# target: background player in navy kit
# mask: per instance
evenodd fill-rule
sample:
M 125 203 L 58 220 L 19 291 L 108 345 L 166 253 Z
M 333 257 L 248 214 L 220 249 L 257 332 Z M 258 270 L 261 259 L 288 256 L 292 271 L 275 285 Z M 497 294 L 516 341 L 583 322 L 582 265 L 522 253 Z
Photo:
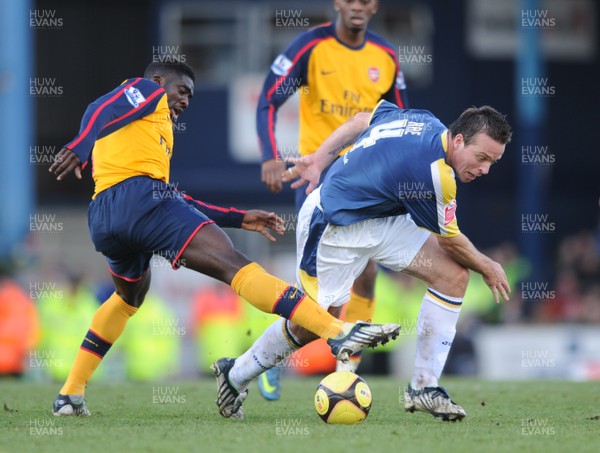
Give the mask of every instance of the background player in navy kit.
M 297 188 L 309 180 L 309 193 L 318 184 L 321 173 L 348 143 L 356 144 L 331 166 L 320 187 L 309 195 L 299 214 L 297 237 L 299 279 L 305 292 L 331 311 L 339 313 L 348 296 L 353 281 L 370 259 L 394 271 L 402 271 L 428 283 L 417 322 L 417 350 L 412 380 L 403 393 L 406 411 L 420 410 L 445 420 L 460 420 L 467 414 L 438 383 L 454 337 L 456 324 L 469 278 L 469 269 L 482 274 L 497 303 L 500 296 L 507 301 L 510 288 L 501 266 L 477 250 L 459 230 L 456 218 L 456 176 L 463 182 L 469 182 L 488 173 L 491 165 L 500 159 L 511 136 L 510 127 L 503 116 L 489 106 L 467 109 L 448 129 L 429 112 L 422 110 L 403 110 L 383 100 L 371 116 L 361 112 L 334 132 L 314 154 L 301 158 L 285 179 L 300 175 L 302 179 L 292 184 Z M 236 386 L 243 388 L 266 367 L 273 367 L 281 357 L 286 357 L 299 347 L 316 338 L 290 321 L 289 338 L 275 340 L 277 320 L 235 363 L 229 375 Z
M 275 128 L 278 108 L 299 88 L 300 107 L 299 140 L 299 155 L 307 155 L 315 151 L 331 133 L 358 112 L 371 112 L 381 99 L 385 99 L 403 108 L 408 108 L 404 79 L 392 45 L 367 28 L 370 19 L 378 10 L 378 0 L 337 0 L 332 3 L 337 13 L 335 22 L 321 25 L 299 35 L 282 54 L 276 58 L 265 81 L 257 109 L 257 128 L 262 156 L 262 180 L 273 193 L 282 190 L 281 175 L 285 168 L 284 157 L 278 151 L 275 136 Z M 354 285 L 345 319 L 353 321 L 371 319 L 374 311 L 374 288 L 377 269 L 375 263 L 370 263 Z M 259 378 L 259 388 L 266 399 L 278 399 L 280 390 L 279 381 L 280 368 L 275 368 Z M 299 211 L 306 197 L 304 190 L 295 190 L 296 210 Z M 359 355 L 343 367 L 354 370 L 358 366 Z
M 258 231 L 273 240 L 266 227 L 280 232 L 280 220 L 272 213 L 219 208 L 196 201 L 178 192 L 169 182 L 169 165 L 173 150 L 173 122 L 188 106 L 194 90 L 193 70 L 183 62 L 149 64 L 143 78 L 128 79 L 112 91 L 91 104 L 84 115 L 79 134 L 58 153 L 56 161 L 50 168 L 59 181 L 72 172 L 79 178 L 91 155 L 95 192 L 88 213 L 90 233 L 97 250 L 106 256 L 116 290 L 96 312 L 66 381 L 53 405 L 53 415 L 90 415 L 84 400 L 85 387 L 101 360 L 123 331 L 128 320 L 142 304 L 149 287 L 151 275 L 149 263 L 153 253 L 167 257 L 175 268 L 183 265 L 231 285 L 236 293 L 263 311 L 293 318 L 329 341 L 335 354 L 342 358 L 361 348 L 353 337 L 364 332 L 372 338 L 371 345 L 386 341 L 399 330 L 399 326 L 343 325 L 302 293 L 269 274 L 235 250 L 227 235 L 216 224 Z M 228 363 L 217 363 L 214 368 L 219 384 L 218 406 L 223 415 L 242 417 L 235 405 L 236 399 L 246 397 L 227 383 Z

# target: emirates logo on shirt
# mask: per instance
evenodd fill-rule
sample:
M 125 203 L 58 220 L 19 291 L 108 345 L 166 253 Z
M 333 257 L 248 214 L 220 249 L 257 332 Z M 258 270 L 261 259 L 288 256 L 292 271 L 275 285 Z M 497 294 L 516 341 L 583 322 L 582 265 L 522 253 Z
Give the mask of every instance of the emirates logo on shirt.
M 454 199 L 450 201 L 450 202 L 445 208 L 445 218 L 444 225 L 446 226 L 450 224 L 455 218 L 455 214 L 457 205 L 456 203 L 456 199 Z
M 370 67 L 369 69 L 368 67 L 368 75 L 370 80 L 375 83 L 376 82 L 379 80 L 380 76 L 380 72 L 379 68 L 374 67 Z

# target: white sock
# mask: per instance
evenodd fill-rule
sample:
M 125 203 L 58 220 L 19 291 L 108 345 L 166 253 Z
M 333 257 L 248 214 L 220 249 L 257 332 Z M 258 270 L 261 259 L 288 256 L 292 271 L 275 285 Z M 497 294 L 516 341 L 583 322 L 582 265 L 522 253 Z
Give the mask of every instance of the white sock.
M 274 367 L 283 358 L 288 357 L 294 352 L 302 346 L 291 332 L 286 319 L 280 318 L 268 327 L 246 352 L 236 359 L 236 361 L 229 374 L 230 383 L 232 384 L 240 391 L 244 390 L 252 380 L 267 370 Z
M 421 389 L 425 387 L 437 387 L 455 335 L 457 323 L 463 298 L 450 297 L 428 288 L 422 302 L 417 323 L 417 343 L 414 373 L 410 385 L 415 389 Z

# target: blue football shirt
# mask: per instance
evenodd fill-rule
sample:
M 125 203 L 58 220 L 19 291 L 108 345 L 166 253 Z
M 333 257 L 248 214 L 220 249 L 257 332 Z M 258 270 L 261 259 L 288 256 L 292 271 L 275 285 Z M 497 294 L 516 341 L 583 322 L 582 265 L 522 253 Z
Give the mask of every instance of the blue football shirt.
M 329 223 L 342 226 L 370 219 L 400 215 L 409 213 L 417 225 L 441 236 L 451 237 L 460 234 L 456 218 L 456 183 L 453 170 L 446 162 L 447 127 L 427 110 L 401 109 L 386 101 L 381 101 L 372 114 L 368 128 L 359 136 L 354 146 L 331 166 L 321 186 L 321 203 L 325 220 Z

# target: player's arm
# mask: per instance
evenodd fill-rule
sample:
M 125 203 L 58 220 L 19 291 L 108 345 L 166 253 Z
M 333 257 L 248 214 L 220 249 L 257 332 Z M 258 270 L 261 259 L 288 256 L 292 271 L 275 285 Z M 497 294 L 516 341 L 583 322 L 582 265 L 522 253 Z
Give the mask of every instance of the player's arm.
M 284 173 L 282 178 L 283 182 L 287 182 L 300 178 L 291 185 L 292 188 L 300 187 L 308 182 L 309 184 L 306 190 L 307 194 L 311 192 L 317 187 L 322 171 L 339 156 L 340 152 L 355 143 L 360 134 L 368 128 L 371 114 L 364 112 L 359 112 L 353 117 L 338 128 L 324 141 L 314 153 L 297 159 L 294 166 Z
M 259 98 L 256 115 L 256 124 L 261 154 L 261 179 L 271 192 L 278 192 L 282 190 L 281 175 L 285 169 L 285 164 L 278 152 L 275 134 L 278 110 L 306 80 L 306 63 L 312 47 L 308 48 L 305 45 L 306 38 L 301 34 L 286 50 L 275 59 L 266 78 Z
M 402 197 L 402 203 L 410 213 L 413 220 L 418 226 L 428 230 L 436 235 L 438 243 L 455 261 L 471 270 L 480 273 L 491 290 L 495 301 L 499 303 L 499 295 L 507 301 L 510 288 L 502 266 L 479 252 L 466 236 L 460 232 L 456 216 L 456 182 L 454 178 L 452 169 L 441 159 L 429 164 L 431 183 L 430 190 L 424 189 L 417 193 L 411 193 L 410 196 Z M 400 176 L 395 179 L 400 181 Z
M 284 221 L 274 213 L 260 210 L 239 210 L 233 207 L 227 208 L 222 207 L 196 200 L 185 194 L 181 194 L 185 201 L 204 214 L 222 228 L 235 228 L 258 232 L 271 241 L 275 241 L 275 238 L 266 230 L 268 229 L 280 235 L 285 232 Z
M 404 75 L 400 67 L 395 55 L 392 50 L 389 55 L 393 58 L 395 67 L 395 78 L 392 82 L 390 89 L 383 95 L 382 99 L 386 100 L 396 105 L 402 109 L 409 109 L 409 103 L 406 83 L 405 80 Z
M 511 290 L 505 273 L 501 265 L 477 250 L 476 248 L 464 234 L 460 234 L 452 237 L 437 237 L 438 243 L 455 261 L 472 270 L 481 274 L 485 282 L 491 290 L 495 299 L 498 304 L 500 295 L 507 302 Z
M 81 178 L 81 171 L 87 164 L 88 158 L 96 140 L 130 123 L 155 111 L 158 102 L 165 93 L 160 86 L 149 80 L 141 78 L 128 79 L 121 85 L 89 105 L 83 117 L 78 135 L 61 149 L 49 171 L 55 174 L 58 180 L 62 180 L 66 175 L 74 171 L 77 178 Z

